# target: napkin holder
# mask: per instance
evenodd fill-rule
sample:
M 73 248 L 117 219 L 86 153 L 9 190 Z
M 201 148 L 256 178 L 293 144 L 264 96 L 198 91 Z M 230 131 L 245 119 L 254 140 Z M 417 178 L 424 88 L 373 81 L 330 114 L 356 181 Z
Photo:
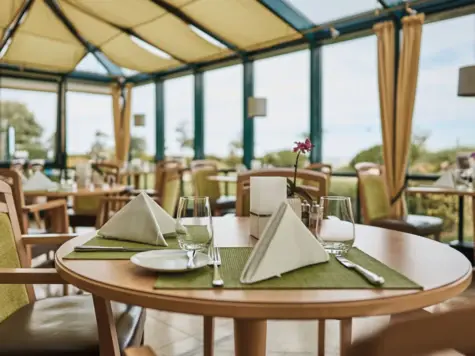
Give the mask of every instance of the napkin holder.
M 258 214 L 254 212 L 250 211 L 250 235 L 255 238 L 258 239 L 262 234 L 270 219 L 272 215 L 273 214 Z

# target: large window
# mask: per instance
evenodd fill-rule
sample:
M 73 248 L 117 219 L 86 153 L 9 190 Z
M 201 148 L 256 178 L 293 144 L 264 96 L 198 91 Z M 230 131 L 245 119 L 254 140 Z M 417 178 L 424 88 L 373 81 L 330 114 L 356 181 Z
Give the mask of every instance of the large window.
M 205 152 L 207 156 L 211 156 L 220 160 L 229 167 L 234 168 L 235 165 L 242 162 L 242 133 L 243 121 L 242 117 L 243 113 L 243 73 L 242 64 L 230 67 L 211 71 L 205 73 L 205 86 L 204 90 L 205 96 Z
M 475 131 L 474 127 L 475 113 L 475 99 L 457 96 L 459 67 L 475 64 L 475 15 L 462 17 L 424 25 L 420 59 L 420 66 L 413 121 L 413 136 L 418 149 L 411 154 L 410 171 L 414 173 L 437 173 L 443 167 L 454 163 L 457 152 L 464 151 L 475 152 Z
M 193 158 L 194 130 L 193 118 L 194 116 L 194 97 L 193 92 L 194 84 L 192 75 L 175 79 L 165 80 L 165 152 L 168 157 L 184 157 Z
M 114 131 L 112 107 L 112 97 L 109 95 L 89 94 L 85 93 L 67 92 L 66 119 L 67 138 L 68 166 L 74 166 L 79 161 L 93 159 L 104 159 L 109 160 L 113 159 L 115 153 L 114 148 Z
M 57 112 L 57 93 L 42 92 L 8 89 L 0 89 L 0 158 L 3 160 L 7 158 L 7 137 L 8 127 L 11 127 L 10 132 L 14 131 L 15 142 L 14 149 L 14 156 L 9 158 L 40 159 L 54 161 L 55 155 L 55 143 Z M 10 139 L 13 140 L 13 135 L 10 135 Z
M 133 89 L 132 98 L 132 105 L 131 110 L 132 114 L 131 131 L 131 139 L 130 150 L 132 158 L 139 158 L 143 160 L 153 160 L 155 153 L 155 86 L 154 84 L 147 84 L 149 85 L 140 86 Z M 145 125 L 141 126 L 141 117 L 137 118 L 138 122 L 135 121 L 134 115 L 143 115 Z M 134 124 L 140 124 L 137 126 Z
M 355 163 L 359 161 L 379 161 L 381 157 L 381 138 L 377 67 L 377 44 L 375 36 L 371 36 L 358 39 L 325 46 L 323 48 L 322 80 L 323 102 L 323 162 L 333 164 L 333 171 L 352 170 Z
M 280 166 L 292 166 L 294 159 L 293 155 L 288 153 L 292 150 L 294 141 L 301 140 L 309 135 L 309 104 L 310 82 L 309 76 L 310 70 L 310 51 L 307 50 L 256 61 L 254 70 L 255 82 L 254 92 L 256 97 L 262 97 L 267 99 L 267 116 L 252 118 L 255 122 L 255 158 L 263 158 L 264 163 Z

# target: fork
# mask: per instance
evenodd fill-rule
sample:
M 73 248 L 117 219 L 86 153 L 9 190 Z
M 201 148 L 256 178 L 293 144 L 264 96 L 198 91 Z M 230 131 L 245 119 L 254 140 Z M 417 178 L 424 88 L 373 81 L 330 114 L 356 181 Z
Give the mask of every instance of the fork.
M 211 255 L 213 263 L 213 278 L 212 285 L 216 287 L 221 287 L 225 284 L 220 274 L 219 266 L 221 266 L 221 258 L 219 250 L 217 247 L 213 247 L 211 251 Z

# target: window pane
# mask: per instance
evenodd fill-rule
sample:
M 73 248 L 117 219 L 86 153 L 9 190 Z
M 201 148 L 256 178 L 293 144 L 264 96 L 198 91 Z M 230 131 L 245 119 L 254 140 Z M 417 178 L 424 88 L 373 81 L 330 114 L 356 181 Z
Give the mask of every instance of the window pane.
M 207 156 L 212 156 L 221 160 L 228 166 L 232 168 L 237 164 L 242 163 L 242 130 L 243 100 L 243 70 L 241 65 L 211 71 L 205 73 L 205 86 L 204 90 L 205 96 L 205 152 Z
M 79 63 L 74 70 L 81 71 L 95 73 L 107 75 L 108 73 L 107 71 L 101 63 L 99 63 L 95 56 L 91 53 L 88 53 Z
M 68 167 L 74 166 L 79 161 L 102 158 L 108 160 L 112 160 L 115 155 L 114 132 L 112 106 L 112 97 L 108 95 L 89 94 L 85 93 L 67 92 L 67 105 L 66 119 L 67 137 Z
M 381 160 L 381 147 L 382 139 L 381 135 L 377 69 L 377 52 L 375 35 L 350 41 L 343 42 L 323 47 L 322 83 L 323 99 L 323 162 L 333 164 L 333 170 L 353 170 L 354 163 L 362 161 L 372 161 L 376 162 Z
M 194 153 L 193 149 L 194 137 L 194 101 L 193 88 L 194 84 L 192 75 L 165 81 L 165 154 L 169 157 L 185 157 L 192 158 Z
M 7 127 L 10 125 L 15 128 L 15 157 L 21 158 L 38 159 L 42 159 L 54 161 L 55 157 L 55 142 L 57 111 L 57 93 L 27 91 L 10 89 L 0 89 L 0 119 L 1 123 L 0 150 L 0 159 L 3 160 L 7 157 L 6 135 Z
M 360 13 L 376 9 L 382 6 L 375 0 L 334 0 L 330 1 L 324 0 L 284 0 L 288 3 L 292 5 L 299 10 L 317 25 L 323 23 Z
M 153 83 L 147 85 L 136 87 L 133 90 L 132 94 L 131 141 L 130 149 L 132 158 L 139 158 L 143 160 L 153 160 L 155 153 L 155 86 Z M 135 126 L 136 123 L 134 115 L 144 115 L 145 122 L 143 126 Z M 140 125 L 142 123 L 136 122 Z
M 293 166 L 294 155 L 289 153 L 292 149 L 294 141 L 302 140 L 309 135 L 309 104 L 310 82 L 309 78 L 310 62 L 310 52 L 306 50 L 276 57 L 255 61 L 255 96 L 267 98 L 267 116 L 252 118 L 255 122 L 255 156 L 259 158 L 265 156 L 264 162 L 276 166 Z

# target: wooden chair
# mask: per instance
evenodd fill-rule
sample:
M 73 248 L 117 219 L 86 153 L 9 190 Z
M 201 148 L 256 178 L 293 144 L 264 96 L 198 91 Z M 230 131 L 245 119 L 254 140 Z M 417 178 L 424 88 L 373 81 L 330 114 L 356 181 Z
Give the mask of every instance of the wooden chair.
M 254 176 L 269 177 L 273 177 L 278 176 L 293 179 L 294 175 L 294 169 L 288 168 L 279 168 L 277 169 L 266 169 L 250 171 L 238 174 L 237 182 L 236 205 L 236 216 L 248 216 L 250 200 L 249 192 L 250 178 Z M 298 185 L 302 188 L 315 200 L 317 200 L 322 196 L 327 196 L 328 179 L 326 174 L 318 172 L 302 169 L 297 169 L 297 179 L 311 183 L 311 185 Z
M 49 235 L 48 237 L 22 236 L 11 188 L 6 182 L 0 182 L 0 250 L 1 254 L 0 265 L 0 355 L 50 355 L 54 356 L 87 355 L 99 355 L 99 346 L 97 325 L 92 296 L 68 296 L 36 300 L 32 284 L 61 284 L 65 283 L 54 269 L 30 269 L 25 246 L 37 244 L 61 244 L 70 239 L 71 235 Z M 145 312 L 143 308 L 116 303 L 113 303 L 112 308 L 121 348 L 139 345 L 143 337 L 143 330 L 145 319 Z
M 305 167 L 303 169 L 310 170 L 321 172 L 329 176 L 333 175 L 332 174 L 332 166 L 331 164 L 319 163 L 313 163 Z
M 156 163 L 155 170 L 155 179 L 154 188 L 145 190 L 141 189 L 135 189 L 130 191 L 130 195 L 135 195 L 139 194 L 144 191 L 149 195 L 160 198 L 163 193 L 164 188 L 164 184 L 165 178 L 164 180 L 165 170 L 172 168 L 178 168 L 180 176 L 181 181 L 181 175 L 182 165 L 180 161 L 176 160 L 166 160 L 162 161 Z
M 213 160 L 194 160 L 190 162 L 190 169 L 192 170 L 204 167 L 210 167 L 216 169 L 214 170 L 218 170 L 218 162 L 217 162 Z
M 73 209 L 69 211 L 69 217 L 70 225 L 74 232 L 77 227 L 94 227 L 96 224 L 96 217 L 100 208 L 101 198 L 100 196 L 87 196 L 83 197 L 74 197 Z M 120 168 L 118 165 L 111 163 L 93 163 L 92 168 L 102 176 L 105 183 L 111 184 L 119 184 L 119 178 Z
M 32 235 L 36 234 L 55 233 L 69 233 L 69 224 L 66 201 L 62 200 L 58 200 L 28 205 L 24 204 L 25 200 L 22 187 L 22 181 L 21 176 L 16 169 L 0 168 L 0 180 L 4 181 L 11 187 L 13 199 L 15 203 L 15 209 L 17 214 L 17 218 L 20 224 L 20 230 L 22 234 L 28 234 Z M 32 259 L 44 254 L 49 255 L 49 253 L 55 250 L 58 246 L 41 244 L 43 245 L 27 246 L 27 253 L 30 263 Z M 29 225 L 29 218 L 30 214 L 34 216 L 36 222 L 37 228 L 32 229 Z M 44 213 L 49 225 L 47 230 L 43 220 L 40 218 L 40 213 Z M 52 259 L 48 258 L 43 266 L 52 266 Z
M 348 351 L 349 356 L 404 356 L 427 355 L 444 350 L 454 349 L 464 355 L 475 355 L 475 341 L 472 326 L 475 326 L 475 308 L 474 305 L 454 310 L 444 313 L 430 314 L 415 319 L 398 322 L 391 324 L 385 329 L 368 338 L 355 342 Z
M 436 241 L 440 241 L 440 237 L 443 227 L 443 220 L 437 217 L 417 215 L 408 215 L 401 218 L 396 218 L 391 215 L 391 209 L 390 196 L 386 184 L 383 167 L 379 165 L 365 162 L 355 165 L 357 172 L 360 199 L 363 219 L 365 224 L 376 226 L 409 233 L 422 236 L 428 236 L 433 235 Z
M 129 348 L 125 350 L 125 356 L 159 356 L 148 346 L 145 346 L 141 347 Z
M 191 170 L 195 196 L 209 196 L 211 207 L 214 215 L 221 215 L 235 208 L 236 197 L 224 196 L 221 193 L 220 183 L 216 181 L 211 181 L 207 178 L 210 176 L 217 176 L 219 172 L 216 165 L 205 163 L 202 163 L 206 161 L 195 161 L 194 167 L 193 164 Z M 195 162 L 202 162 L 199 164 Z

